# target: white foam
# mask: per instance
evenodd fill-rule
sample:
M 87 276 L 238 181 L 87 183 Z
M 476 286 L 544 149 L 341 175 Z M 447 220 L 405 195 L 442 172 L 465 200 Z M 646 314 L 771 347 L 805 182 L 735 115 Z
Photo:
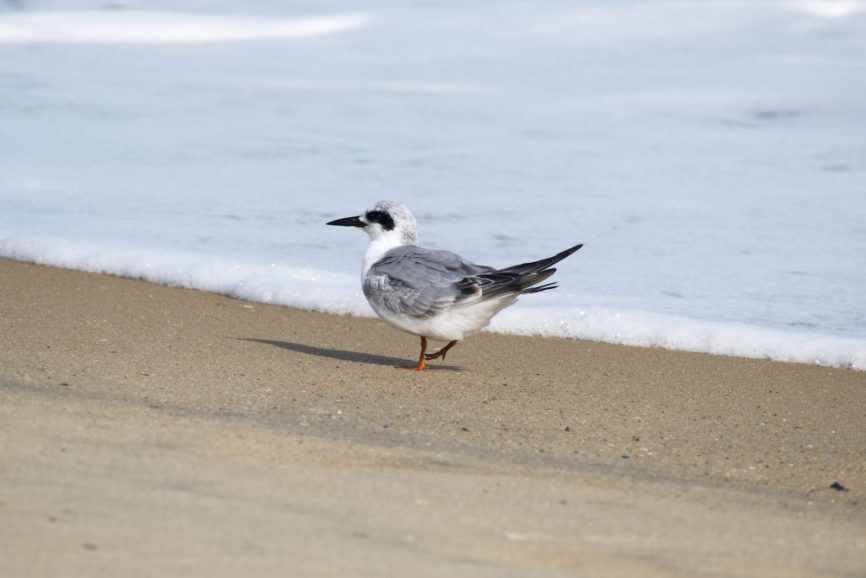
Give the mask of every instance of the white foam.
M 796 0 L 781 3 L 783 7 L 815 17 L 831 19 L 839 19 L 857 15 L 866 11 L 866 3 L 862 0 Z
M 128 44 L 205 43 L 259 40 L 281 40 L 307 38 L 349 31 L 366 25 L 371 18 L 362 14 L 345 14 L 329 16 L 292 18 L 170 12 L 130 11 L 59 11 L 8 14 L 0 18 L 0 43 L 19 44 L 71 43 Z
M 218 293 L 242 299 L 334 313 L 367 316 L 372 315 L 362 298 L 357 276 L 268 263 L 245 264 L 179 252 L 165 252 L 141 250 L 114 250 L 101 246 L 47 238 L 33 239 L 0 240 L 0 255 L 14 259 L 46 265 L 139 279 L 161 284 Z
M 527 298 L 494 319 L 489 330 L 503 333 L 573 338 L 636 346 L 653 347 L 743 357 L 834 366 L 862 370 L 866 369 L 866 341 L 813 334 L 799 334 L 734 323 L 722 323 L 640 311 L 616 310 L 595 307 L 533 306 Z M 358 276 L 273 264 L 242 264 L 214 258 L 152 251 L 115 250 L 42 238 L 38 240 L 24 239 L 0 240 L 0 255 L 28 262 L 140 279 L 162 284 L 219 293 L 242 299 L 332 313 L 369 317 L 374 316 L 360 292 Z
M 751 358 L 824 365 L 862 370 L 866 369 L 866 341 L 831 336 L 782 331 L 737 323 L 723 323 L 641 311 L 616 310 L 589 307 L 568 309 L 564 308 L 527 307 L 520 309 L 518 305 L 504 312 L 492 322 L 491 330 L 515 334 L 565 337 L 644 347 L 652 347 Z

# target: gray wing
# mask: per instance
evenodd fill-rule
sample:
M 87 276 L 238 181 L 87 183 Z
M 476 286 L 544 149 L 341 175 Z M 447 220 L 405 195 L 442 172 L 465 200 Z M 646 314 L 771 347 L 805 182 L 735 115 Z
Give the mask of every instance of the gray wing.
M 363 287 L 365 295 L 371 302 L 397 314 L 423 318 L 432 316 L 451 307 L 454 303 L 474 293 L 461 286 L 460 282 L 468 277 L 494 271 L 493 268 L 474 264 L 451 252 L 426 249 L 414 246 L 405 246 L 393 249 L 372 266 L 364 280 Z

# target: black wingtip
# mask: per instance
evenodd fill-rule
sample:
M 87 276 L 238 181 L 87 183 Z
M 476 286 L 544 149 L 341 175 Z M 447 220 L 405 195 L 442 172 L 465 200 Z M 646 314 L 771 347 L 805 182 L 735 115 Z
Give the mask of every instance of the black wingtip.
M 496 272 L 511 274 L 515 273 L 523 276 L 546 269 L 566 258 L 584 246 L 579 244 L 548 258 L 533 262 L 524 263 L 499 270 Z
M 583 247 L 582 243 L 571 247 L 559 253 L 553 257 L 548 260 L 550 265 L 557 263 L 568 257 Z
M 563 251 L 548 259 L 538 262 L 540 263 L 547 262 L 546 267 L 554 264 L 559 262 L 568 257 L 583 247 L 582 243 L 571 247 Z
M 574 246 L 568 249 L 567 249 L 561 253 L 564 257 L 566 257 L 572 254 L 581 249 L 584 245 L 582 243 Z
M 561 252 L 550 258 L 545 260 L 539 261 L 539 263 L 546 261 L 548 262 L 548 266 L 556 263 L 568 257 L 583 247 L 582 243 L 571 247 Z

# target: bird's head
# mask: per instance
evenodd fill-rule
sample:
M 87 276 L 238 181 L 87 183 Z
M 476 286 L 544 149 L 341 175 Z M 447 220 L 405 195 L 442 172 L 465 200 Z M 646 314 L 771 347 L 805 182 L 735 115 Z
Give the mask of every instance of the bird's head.
M 343 226 L 351 226 L 361 228 L 367 233 L 373 242 L 384 241 L 396 245 L 414 245 L 418 243 L 417 225 L 414 217 L 408 208 L 404 204 L 388 201 L 380 201 L 368 209 L 361 215 L 335 220 L 327 223 L 327 225 Z

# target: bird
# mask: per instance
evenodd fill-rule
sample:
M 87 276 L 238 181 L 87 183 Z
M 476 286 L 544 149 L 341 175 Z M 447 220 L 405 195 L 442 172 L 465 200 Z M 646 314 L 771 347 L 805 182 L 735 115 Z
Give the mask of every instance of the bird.
M 360 228 L 369 235 L 370 243 L 363 258 L 362 273 L 362 290 L 373 311 L 385 322 L 398 329 L 420 337 L 421 349 L 418 364 L 404 368 L 423 372 L 427 367 L 425 362 L 440 358 L 444 361 L 447 353 L 462 340 L 486 327 L 497 313 L 514 303 L 519 296 L 551 290 L 558 286 L 555 282 L 543 283 L 557 270 L 551 267 L 580 249 L 583 244 L 573 246 L 549 258 L 499 269 L 473 263 L 450 251 L 429 249 L 420 246 L 416 220 L 407 206 L 399 202 L 379 201 L 360 215 L 333 220 L 326 225 Z M 427 353 L 428 339 L 448 343 L 435 353 Z

